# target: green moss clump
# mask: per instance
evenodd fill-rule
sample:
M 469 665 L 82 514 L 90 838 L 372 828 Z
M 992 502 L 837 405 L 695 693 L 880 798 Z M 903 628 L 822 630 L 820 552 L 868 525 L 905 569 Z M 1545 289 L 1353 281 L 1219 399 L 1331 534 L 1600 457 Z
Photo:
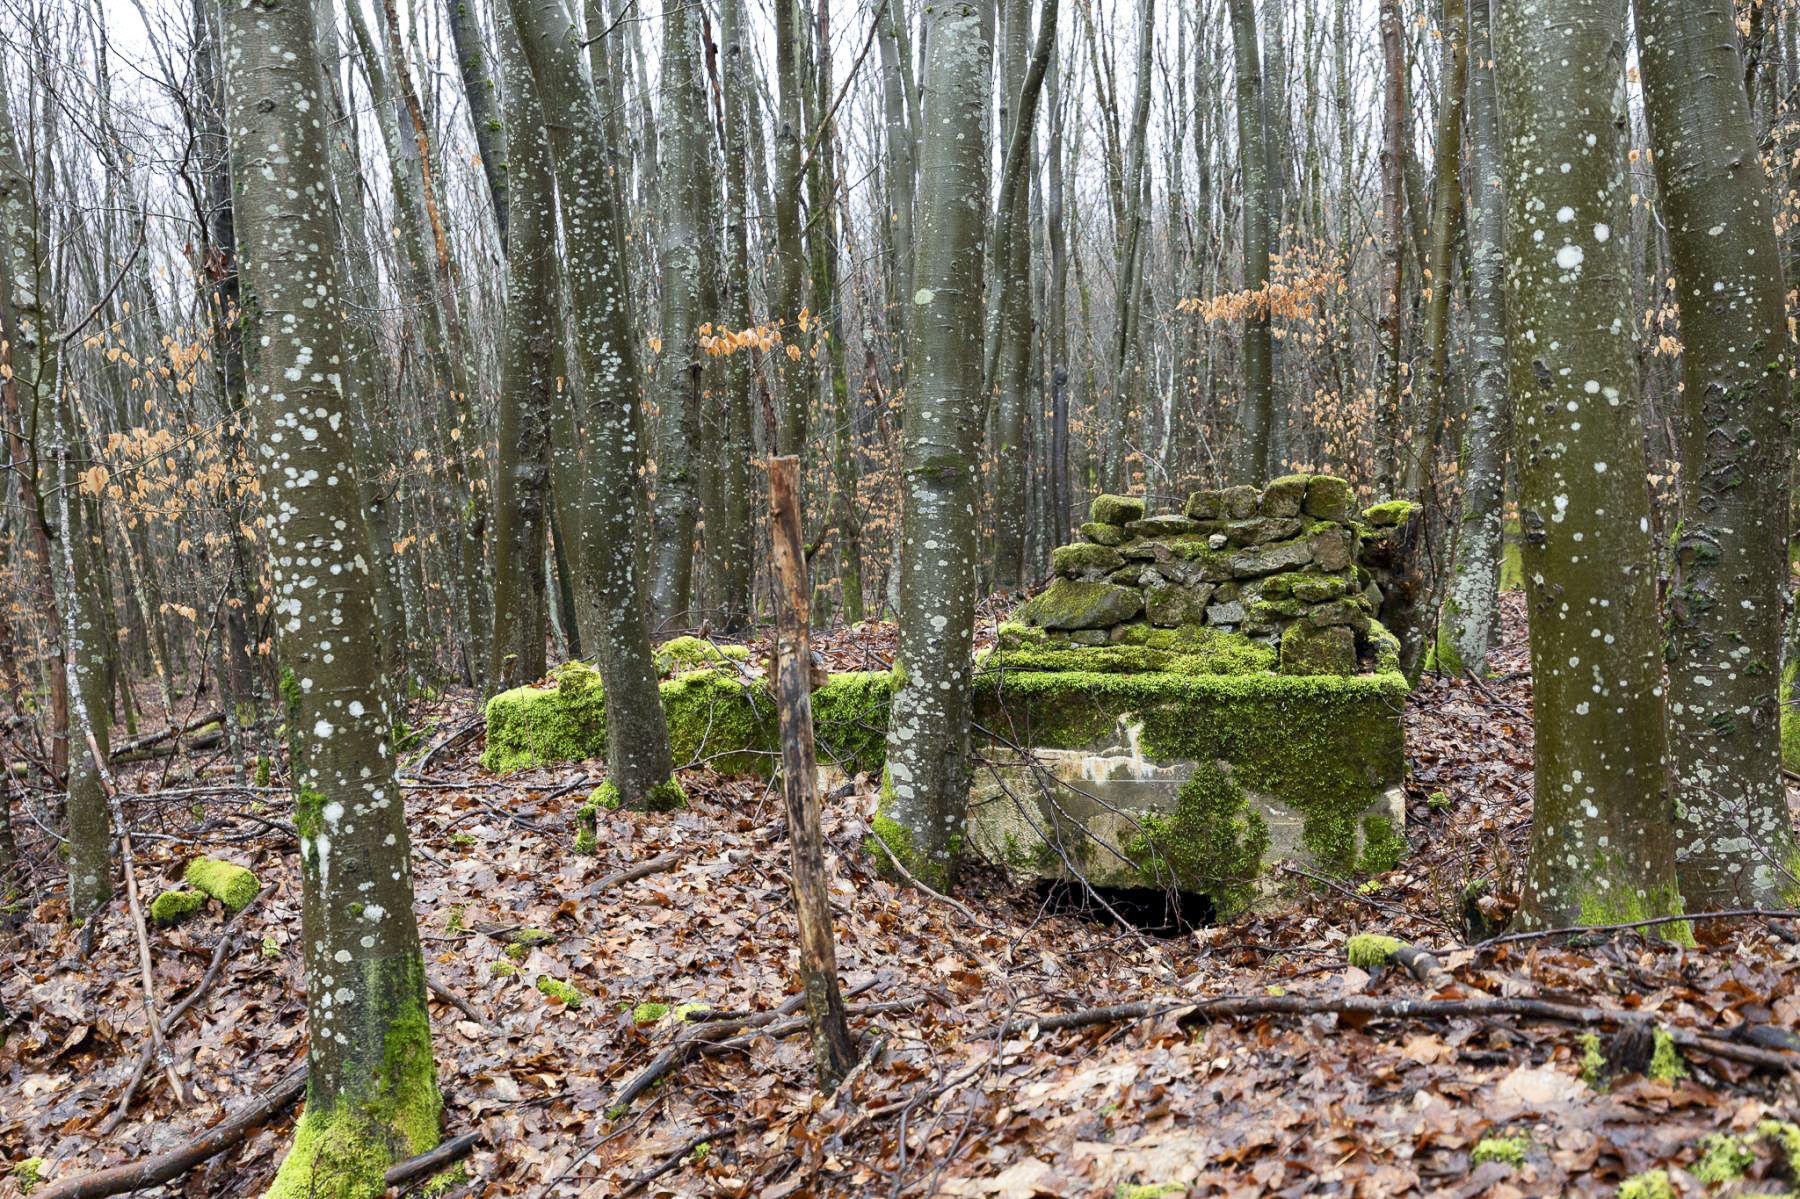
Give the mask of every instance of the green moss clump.
M 1299 676 L 1347 676 L 1356 674 L 1357 664 L 1354 632 L 1344 626 L 1318 627 L 1307 621 L 1296 620 L 1284 629 L 1281 637 L 1280 668 L 1283 674 Z
M 1689 1072 L 1671 1036 L 1666 1030 L 1659 1028 L 1654 1031 L 1652 1057 L 1648 1067 L 1648 1076 L 1661 1081 L 1672 1082 L 1688 1077 Z
M 1105 546 L 1116 547 L 1126 542 L 1127 535 L 1121 527 L 1092 521 L 1081 524 L 1080 533 L 1092 543 Z
M 578 989 L 567 983 L 547 975 L 540 975 L 535 983 L 536 989 L 550 998 L 561 1003 L 570 1008 L 580 1008 L 587 997 Z
M 1365 523 L 1376 528 L 1390 528 L 1402 525 L 1420 508 L 1418 504 L 1405 500 L 1396 499 L 1377 504 L 1364 510 L 1362 517 Z
M 662 644 L 653 651 L 653 664 L 658 674 L 665 676 L 696 669 L 729 669 L 732 663 L 748 661 L 750 654 L 748 647 L 734 644 L 715 644 L 693 636 L 680 636 Z
M 1597 1091 L 1605 1089 L 1609 1065 L 1600 1037 L 1596 1032 L 1583 1033 L 1578 1042 L 1582 1049 L 1582 1076 L 1589 1086 Z
M 641 1024 L 655 1023 L 662 1020 L 671 1010 L 670 1005 L 662 1002 L 648 1001 L 636 1004 L 632 1010 L 632 1019 L 634 1023 Z
M 1104 629 L 1135 618 L 1143 609 L 1143 599 L 1138 590 L 1104 582 L 1085 582 L 1059 577 L 1043 592 L 1021 607 L 1015 615 L 1019 621 L 1036 627 L 1065 630 Z
M 573 846 L 574 852 L 584 855 L 594 855 L 597 851 L 597 822 L 598 812 L 602 806 L 593 795 L 587 800 L 575 812 L 576 834 Z M 614 797 L 616 803 L 616 790 Z
M 1759 1139 L 1775 1140 L 1783 1155 L 1790 1174 L 1800 1177 L 1800 1124 L 1788 1121 L 1768 1119 L 1759 1122 L 1756 1127 L 1756 1134 Z
M 1347 523 L 1355 512 L 1353 491 L 1347 481 L 1341 478 L 1329 475 L 1316 475 L 1309 478 L 1303 508 L 1305 514 L 1316 519 Z
M 1617 1192 L 1617 1199 L 1676 1199 L 1676 1193 L 1666 1170 L 1657 1169 L 1634 1176 L 1621 1183 Z
M 1129 1184 L 1121 1183 L 1114 1192 L 1113 1199 L 1168 1199 L 1173 1196 L 1184 1194 L 1188 1189 L 1185 1184 L 1171 1181 L 1159 1183 Z
M 181 923 L 199 911 L 205 904 L 208 897 L 202 891 L 183 889 L 167 889 L 160 893 L 152 902 L 149 909 L 149 915 L 155 923 L 166 927 Z
M 489 965 L 489 978 L 506 978 L 516 976 L 518 972 L 518 966 L 510 961 L 495 961 Z
M 1684 901 L 1676 884 L 1667 883 L 1643 893 L 1627 884 L 1614 885 L 1604 891 L 1596 890 L 1580 897 L 1578 907 L 1580 923 L 1594 928 L 1625 924 L 1679 914 L 1684 911 Z M 1695 945 L 1691 923 L 1684 921 L 1649 927 L 1646 932 L 1674 943 L 1690 947 Z M 1610 863 L 1603 860 L 1595 865 L 1592 877 L 1617 880 L 1635 877 L 1631 868 L 1621 863 Z
M 1387 817 L 1379 813 L 1372 812 L 1365 815 L 1362 822 L 1363 835 L 1362 850 L 1357 863 L 1360 872 L 1373 874 L 1382 874 L 1395 869 L 1411 850 L 1409 844 L 1393 827 Z
M 978 669 L 991 674 L 1016 671 L 1058 672 L 1073 671 L 1110 674 L 1245 675 L 1266 673 L 1275 665 L 1275 651 L 1240 634 L 1197 626 L 1163 629 L 1131 624 L 1114 631 L 1119 641 L 1105 646 L 1049 646 L 1008 649 L 997 648 L 980 659 Z
M 268 755 L 258 755 L 254 775 L 254 785 L 258 787 L 270 787 L 272 772 L 272 761 Z
M 1211 895 L 1220 917 L 1226 919 L 1244 910 L 1253 898 L 1255 881 L 1270 839 L 1266 823 L 1225 769 L 1203 765 L 1182 785 L 1172 814 L 1153 813 L 1142 817 L 1139 830 L 1123 848 L 1147 880 L 1172 881 L 1180 890 Z
M 557 939 L 556 935 L 548 930 L 532 927 L 526 927 L 514 931 L 509 935 L 504 954 L 516 962 L 524 960 L 532 948 L 539 945 L 554 943 Z
M 220 901 L 228 910 L 234 913 L 241 910 L 255 899 L 260 890 L 258 879 L 250 870 L 236 864 L 216 859 L 196 858 L 187 865 L 184 878 L 189 885 Z
M 898 675 L 892 671 L 833 673 L 811 696 L 815 738 L 821 760 L 830 761 L 847 776 L 863 773 L 879 775 L 885 765 L 889 709 L 898 684 Z M 772 771 L 775 758 L 764 759 Z
M 1344 945 L 1348 964 L 1362 969 L 1372 971 L 1385 968 L 1391 963 L 1395 952 L 1407 945 L 1404 941 L 1388 935 L 1361 933 L 1350 936 Z
M 1145 502 L 1142 498 L 1108 495 L 1097 496 L 1092 502 L 1090 508 L 1090 520 L 1095 523 L 1122 526 L 1130 521 L 1142 519 L 1145 514 Z
M 1492 1161 L 1504 1163 L 1515 1167 L 1523 1164 L 1531 1146 L 1529 1136 L 1522 1132 L 1485 1137 L 1475 1145 L 1471 1155 L 1472 1163 L 1479 1164 Z
M 10 1172 L 21 1196 L 29 1195 L 42 1179 L 46 1161 L 43 1157 L 34 1156 L 18 1160 L 12 1164 Z
M 1715 1133 L 1708 1136 L 1702 1141 L 1703 1155 L 1690 1171 L 1700 1181 L 1709 1185 L 1720 1185 L 1742 1178 L 1755 1159 L 1755 1154 L 1748 1144 L 1731 1135 Z
M 678 781 L 671 777 L 651 787 L 645 794 L 645 811 L 660 812 L 677 810 L 685 807 L 687 803 L 685 792 Z
M 1041 646 L 1048 643 L 1047 631 L 1010 620 L 1001 623 L 996 629 L 996 647 L 1003 650 L 1010 650 L 1030 646 Z

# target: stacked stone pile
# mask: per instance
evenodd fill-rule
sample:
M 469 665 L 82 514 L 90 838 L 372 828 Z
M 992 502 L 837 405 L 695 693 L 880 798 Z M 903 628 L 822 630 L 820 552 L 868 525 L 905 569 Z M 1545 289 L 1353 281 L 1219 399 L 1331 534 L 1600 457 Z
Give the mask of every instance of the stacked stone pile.
M 1142 499 L 1108 495 L 1096 498 L 1081 532 L 1084 540 L 1053 551 L 1054 583 L 1015 614 L 1016 622 L 1043 630 L 1048 643 L 1074 645 L 1143 644 L 1153 630 L 1199 626 L 1239 634 L 1279 648 L 1280 671 L 1291 674 L 1354 674 L 1376 655 L 1383 635 L 1374 619 L 1383 601 L 1381 573 L 1362 560 L 1365 551 L 1410 515 L 1411 505 L 1394 502 L 1359 511 L 1346 481 L 1327 475 L 1295 475 L 1274 480 L 1264 487 L 1242 486 L 1191 494 L 1182 514 L 1147 515 Z

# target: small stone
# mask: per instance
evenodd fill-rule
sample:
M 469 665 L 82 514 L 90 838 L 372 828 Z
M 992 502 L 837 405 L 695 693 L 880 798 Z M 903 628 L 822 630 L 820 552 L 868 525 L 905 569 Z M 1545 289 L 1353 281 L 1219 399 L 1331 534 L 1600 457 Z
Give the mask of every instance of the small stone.
M 1163 514 L 1129 522 L 1126 527 L 1126 532 L 1129 536 L 1159 538 L 1179 536 L 1199 532 L 1200 522 L 1179 515 Z
M 1070 579 L 1097 580 L 1124 565 L 1124 559 L 1117 550 L 1104 545 L 1091 543 L 1077 543 L 1055 548 L 1052 553 L 1052 566 L 1056 574 Z
M 1152 540 L 1142 540 L 1127 544 L 1121 551 L 1124 557 L 1133 559 L 1152 560 L 1160 562 L 1169 560 L 1172 555 L 1171 547 L 1162 541 Z
M 1189 621 L 1189 597 L 1187 592 L 1179 586 L 1165 584 L 1150 589 L 1146 594 L 1145 609 L 1150 625 L 1162 628 L 1174 628 Z
M 1225 562 L 1234 577 L 1241 578 L 1277 573 L 1302 567 L 1313 561 L 1313 552 L 1306 538 L 1247 548 L 1230 555 Z
M 1267 544 L 1292 538 L 1300 532 L 1301 522 L 1296 518 L 1257 517 L 1248 520 L 1232 522 L 1226 529 L 1225 534 L 1231 544 L 1241 546 Z
M 1307 621 L 1297 621 L 1287 626 L 1282 635 L 1280 649 L 1280 673 L 1292 675 L 1349 675 L 1355 673 L 1357 666 L 1354 635 L 1351 629 L 1342 625 L 1320 628 Z
M 996 645 L 1003 650 L 1012 650 L 1045 644 L 1048 639 L 1047 632 L 1010 620 L 1001 623 L 996 632 Z
M 1208 537 L 1207 544 L 1209 549 L 1216 551 L 1222 550 L 1229 544 L 1229 540 L 1228 536 L 1222 533 L 1215 533 Z
M 1248 485 L 1240 485 L 1226 489 L 1220 493 L 1221 515 L 1236 520 L 1249 519 L 1257 514 L 1260 498 L 1260 492 L 1256 487 Z
M 1246 617 L 1246 609 L 1242 603 L 1234 600 L 1224 603 L 1214 604 L 1206 609 L 1207 623 L 1214 625 L 1236 625 L 1242 623 Z
M 1141 563 L 1132 562 L 1125 565 L 1108 576 L 1108 581 L 1124 586 L 1135 587 L 1139 585 L 1144 567 Z
M 1022 607 L 1015 617 L 1022 623 L 1042 628 L 1075 630 L 1088 629 L 1104 629 L 1135 617 L 1142 611 L 1142 597 L 1136 589 L 1103 582 L 1081 582 L 1058 578 L 1045 591 Z
M 1309 478 L 1303 508 L 1305 514 L 1316 519 L 1345 523 L 1351 519 L 1355 510 L 1353 494 L 1349 484 L 1341 478 L 1328 475 L 1316 475 Z
M 1341 577 L 1328 575 L 1303 575 L 1294 578 L 1289 589 L 1294 598 L 1310 603 L 1319 603 L 1338 598 L 1346 594 L 1350 586 L 1349 581 Z
M 1122 529 L 1114 525 L 1096 522 L 1087 522 L 1080 526 L 1080 533 L 1091 542 L 1105 546 L 1117 547 L 1126 540 L 1126 535 Z
M 1298 517 L 1300 513 L 1308 491 L 1309 477 L 1304 475 L 1291 475 L 1273 480 L 1265 487 L 1260 500 L 1259 510 L 1263 516 L 1279 518 Z
M 1189 597 L 1190 613 L 1203 613 L 1218 588 L 1214 584 L 1203 582 L 1191 585 L 1187 588 Z
M 1073 644 L 1084 646 L 1100 646 L 1108 644 L 1110 637 L 1106 629 L 1081 629 L 1072 631 L 1069 638 Z
M 1222 511 L 1221 492 L 1214 490 L 1191 493 L 1186 501 L 1185 510 L 1186 517 L 1201 521 L 1220 519 Z
M 1092 522 L 1122 527 L 1132 521 L 1142 519 L 1145 514 L 1145 501 L 1141 498 L 1112 495 L 1100 495 L 1093 500 L 1090 509 L 1090 518 Z
M 1360 599 L 1341 599 L 1315 605 L 1306 611 L 1307 619 L 1317 627 L 1346 626 L 1357 632 L 1366 631 L 1369 625 L 1369 615 L 1362 609 Z
M 1350 566 L 1352 557 L 1352 535 L 1350 529 L 1343 527 L 1319 528 L 1309 536 L 1307 540 L 1312 561 L 1323 571 L 1334 572 L 1345 570 Z

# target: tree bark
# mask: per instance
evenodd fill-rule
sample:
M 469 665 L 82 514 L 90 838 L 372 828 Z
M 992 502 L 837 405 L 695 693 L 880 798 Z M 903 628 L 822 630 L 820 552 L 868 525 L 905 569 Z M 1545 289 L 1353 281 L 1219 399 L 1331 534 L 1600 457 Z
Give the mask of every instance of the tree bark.
M 372 634 L 375 610 L 341 382 L 341 283 L 332 245 L 324 100 L 308 2 L 227 7 L 223 20 L 224 69 L 246 314 L 250 393 L 267 530 L 301 860 L 308 1005 L 308 1088 L 306 1109 L 270 1197 L 379 1194 L 386 1166 L 435 1145 L 441 1105 L 432 1056 L 422 958 L 414 915 L 408 833 L 387 739 L 393 721 Z
M 1263 83 L 1260 65 L 1254 0 L 1229 0 L 1236 59 L 1239 152 L 1243 170 L 1243 287 L 1250 292 L 1265 291 L 1269 283 L 1271 240 Z M 1239 481 L 1261 483 L 1271 476 L 1271 447 L 1274 412 L 1271 319 L 1266 297 L 1259 297 L 1249 308 L 1244 331 L 1244 447 L 1235 457 Z
M 941 890 L 954 882 L 961 854 L 969 787 L 968 753 L 971 713 L 971 655 L 975 601 L 976 461 L 981 443 L 982 284 L 987 183 L 986 115 L 992 51 L 980 2 L 953 0 L 932 6 L 925 17 L 928 38 L 916 290 L 911 299 L 910 386 L 904 417 L 904 493 L 899 668 L 903 679 L 890 716 L 887 775 L 875 827 L 916 878 Z
M 1627 288 L 1627 220 L 1623 9 L 1613 0 L 1501 5 L 1499 79 L 1504 108 L 1510 356 L 1535 701 L 1536 761 L 1533 842 L 1519 917 L 1526 928 L 1612 922 L 1679 912 L 1665 763 L 1661 649 L 1633 336 L 1635 316 Z
M 478 150 L 478 155 L 494 212 L 499 241 L 503 249 L 510 245 L 509 230 L 510 215 L 509 178 L 513 168 L 509 158 L 508 120 L 503 120 L 501 107 L 496 102 L 494 76 L 481 37 L 479 0 L 445 0 L 451 37 L 456 52 L 460 79 Z M 516 86 L 515 77 L 507 76 L 508 87 Z
M 1468 221 L 1468 255 L 1471 271 L 1468 313 L 1471 354 L 1469 364 L 1469 411 L 1460 526 L 1436 654 L 1440 669 L 1483 676 L 1498 633 L 1498 580 L 1504 549 L 1504 496 L 1506 445 L 1511 435 L 1511 410 L 1507 391 L 1505 329 L 1504 183 L 1502 171 L 1489 0 L 1468 0 L 1469 54 L 1467 134 L 1475 191 Z
M 1384 61 L 1382 177 L 1382 250 L 1381 289 L 1378 318 L 1380 362 L 1377 372 L 1377 483 L 1382 494 L 1392 494 L 1397 483 L 1398 443 L 1402 417 L 1403 310 L 1404 266 L 1407 234 L 1405 173 L 1408 160 L 1407 67 L 1398 0 L 1379 0 L 1380 35 Z
M 749 132 L 754 96 L 744 32 L 743 0 L 723 0 L 720 21 L 724 44 L 721 87 L 723 109 L 727 310 L 732 331 L 743 331 L 751 326 L 749 247 Z M 747 348 L 730 356 L 726 374 L 726 446 L 721 487 L 725 503 L 725 527 L 718 533 L 723 544 L 722 629 L 729 636 L 743 636 L 750 627 L 755 536 L 748 464 L 755 447 L 752 393 L 756 350 Z
M 1792 433 L 1788 375 L 1792 364 L 1778 243 L 1750 108 L 1739 80 L 1730 0 L 1637 0 L 1635 12 L 1655 168 L 1678 289 L 1682 346 L 1683 500 L 1669 600 L 1669 721 L 1676 810 L 1676 861 L 1683 894 L 1691 907 L 1778 906 L 1800 893 L 1800 859 L 1781 770 L 1778 693 Z
M 575 39 L 559 0 L 510 0 L 542 107 L 558 189 L 573 305 L 572 333 L 582 369 L 582 433 L 587 453 L 581 555 L 584 588 L 590 592 L 600 625 L 587 649 L 598 655 L 608 708 L 608 778 L 626 807 L 664 806 L 679 802 L 679 786 L 672 781 L 669 740 L 652 660 L 647 598 L 636 550 L 644 534 L 641 483 L 646 454 L 641 429 L 641 379 L 617 183 L 604 142 L 604 119 L 581 74 Z

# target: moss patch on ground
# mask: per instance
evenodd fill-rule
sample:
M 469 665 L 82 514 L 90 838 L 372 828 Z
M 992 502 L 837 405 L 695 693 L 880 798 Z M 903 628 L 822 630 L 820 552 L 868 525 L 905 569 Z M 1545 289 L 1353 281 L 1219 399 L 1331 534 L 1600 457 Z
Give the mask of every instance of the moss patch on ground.
M 178 924 L 194 915 L 204 906 L 209 897 L 202 891 L 185 889 L 170 889 L 162 892 L 152 901 L 148 913 L 155 923 L 166 927 Z
M 255 899 L 261 888 L 255 873 L 241 866 L 218 859 L 196 858 L 187 865 L 184 878 L 189 885 L 218 900 L 230 911 L 234 913 L 242 909 Z
M 1478 1165 L 1490 1161 L 1516 1166 L 1523 1165 L 1532 1143 L 1524 1131 L 1486 1137 L 1478 1142 L 1471 1153 L 1471 1162 Z
M 548 997 L 561 1003 L 570 1008 L 580 1008 L 586 1000 L 585 994 L 570 984 L 548 975 L 540 975 L 535 983 L 535 988 Z
M 1353 935 L 1346 941 L 1345 950 L 1348 963 L 1358 968 L 1371 971 L 1383 969 L 1391 964 L 1395 952 L 1404 947 L 1406 942 L 1388 935 L 1363 933 Z

